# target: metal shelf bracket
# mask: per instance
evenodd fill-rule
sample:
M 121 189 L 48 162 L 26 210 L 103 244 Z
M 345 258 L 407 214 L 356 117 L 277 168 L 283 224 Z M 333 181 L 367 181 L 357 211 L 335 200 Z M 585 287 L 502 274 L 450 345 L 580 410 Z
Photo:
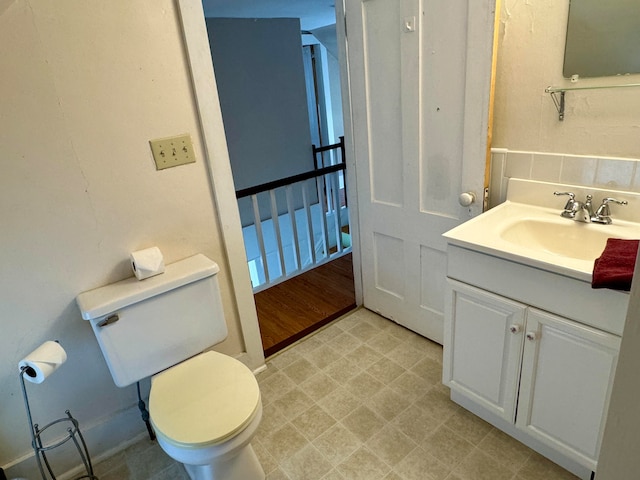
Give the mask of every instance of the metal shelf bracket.
M 549 86 L 545 91 L 549 93 L 555 105 L 559 115 L 559 121 L 563 121 L 565 112 L 565 90 L 557 91 L 552 91 Z
M 555 105 L 558 112 L 560 121 L 564 121 L 565 109 L 565 94 L 567 91 L 584 90 L 593 90 L 617 88 L 640 87 L 640 84 L 636 83 L 630 84 L 599 85 L 582 86 L 560 87 L 549 86 L 545 89 L 545 93 L 549 93 Z

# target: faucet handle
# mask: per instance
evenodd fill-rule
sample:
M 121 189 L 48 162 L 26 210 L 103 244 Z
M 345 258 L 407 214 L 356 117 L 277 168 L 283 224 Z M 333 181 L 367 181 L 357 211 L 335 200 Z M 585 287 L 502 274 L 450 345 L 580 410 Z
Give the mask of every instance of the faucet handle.
M 622 201 L 611 197 L 607 197 L 603 199 L 601 204 L 598 208 L 594 215 L 593 220 L 599 223 L 610 224 L 611 222 L 609 203 L 615 203 L 619 205 L 627 205 L 629 202 L 622 200 Z
M 553 191 L 554 195 L 559 196 L 565 196 L 563 195 L 569 196 L 569 199 L 565 205 L 564 210 L 561 215 L 565 217 L 573 218 L 575 206 L 575 194 L 572 192 L 565 192 Z
M 573 201 L 575 197 L 575 194 L 572 192 L 564 192 L 554 191 L 553 194 L 557 196 L 561 196 L 565 195 L 569 196 L 571 201 Z
M 626 205 L 629 203 L 626 201 L 622 200 L 622 201 L 614 199 L 614 198 L 611 197 L 607 197 L 602 200 L 602 205 L 606 205 L 610 203 L 615 203 L 619 205 Z
M 563 195 L 569 195 L 569 200 L 567 200 L 567 203 L 564 208 L 566 210 L 571 210 L 576 199 L 576 194 L 572 192 L 553 192 L 553 194 L 558 196 Z

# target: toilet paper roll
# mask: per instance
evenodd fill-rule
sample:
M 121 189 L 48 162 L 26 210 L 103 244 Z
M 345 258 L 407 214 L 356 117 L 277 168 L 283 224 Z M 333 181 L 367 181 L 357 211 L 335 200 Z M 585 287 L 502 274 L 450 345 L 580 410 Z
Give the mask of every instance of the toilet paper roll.
M 132 269 L 137 279 L 141 280 L 163 273 L 165 270 L 163 256 L 158 247 L 153 247 L 142 250 L 133 252 L 130 255 Z
M 24 374 L 24 378 L 33 383 L 40 384 L 66 361 L 67 355 L 65 351 L 61 345 L 54 341 L 46 341 L 36 349 L 19 362 L 19 370 L 21 371 L 23 367 L 28 367 Z

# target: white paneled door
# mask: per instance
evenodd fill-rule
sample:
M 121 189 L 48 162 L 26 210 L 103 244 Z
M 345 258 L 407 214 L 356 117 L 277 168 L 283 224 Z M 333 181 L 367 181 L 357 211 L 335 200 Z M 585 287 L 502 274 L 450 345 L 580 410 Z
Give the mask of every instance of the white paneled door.
M 345 0 L 348 59 L 360 229 L 364 305 L 424 336 L 442 343 L 446 267 L 445 244 L 440 234 L 482 212 L 490 89 L 495 0 Z M 474 192 L 476 201 L 467 206 L 460 205 L 470 198 L 459 198 L 464 192 Z

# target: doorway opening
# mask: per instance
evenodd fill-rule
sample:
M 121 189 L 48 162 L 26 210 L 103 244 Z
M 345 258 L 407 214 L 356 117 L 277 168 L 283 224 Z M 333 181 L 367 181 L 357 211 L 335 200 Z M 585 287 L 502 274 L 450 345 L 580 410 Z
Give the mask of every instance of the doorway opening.
M 203 4 L 241 220 L 248 266 L 252 282 L 265 355 L 270 355 L 352 309 L 356 306 L 351 249 L 351 229 L 346 198 L 347 180 L 345 173 L 341 87 L 335 24 L 335 7 L 331 6 L 332 25 L 311 25 L 301 16 L 309 14 L 308 4 L 302 7 L 304 12 L 282 18 L 282 11 L 268 13 L 267 2 L 225 2 L 204 0 Z

